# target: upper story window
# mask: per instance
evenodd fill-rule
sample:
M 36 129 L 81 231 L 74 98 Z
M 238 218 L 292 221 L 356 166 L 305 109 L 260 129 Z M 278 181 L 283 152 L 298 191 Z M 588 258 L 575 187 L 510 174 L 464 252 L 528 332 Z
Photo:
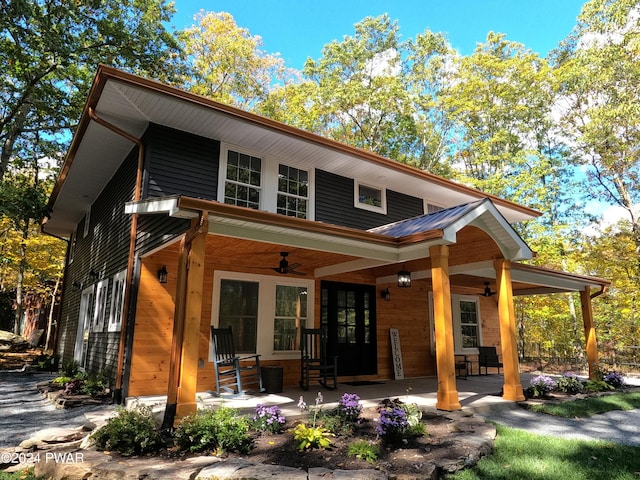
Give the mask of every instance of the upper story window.
M 308 204 L 309 177 L 308 171 L 285 165 L 280 164 L 278 174 L 277 213 L 300 218 L 307 218 Z
M 124 302 L 126 282 L 126 271 L 122 271 L 114 275 L 112 283 L 112 292 L 110 313 L 108 331 L 113 332 L 121 330 L 123 314 L 124 312 Z
M 356 181 L 354 203 L 356 207 L 380 213 L 386 214 L 386 193 L 385 189 L 357 182 Z
M 262 182 L 262 159 L 257 157 L 231 150 L 227 150 L 226 178 L 224 188 L 224 203 L 239 206 L 256 209 L 260 209 L 260 201 Z
M 228 144 L 221 149 L 219 184 L 223 186 L 219 190 L 218 201 L 228 204 L 262 210 L 298 218 L 313 219 L 313 172 L 307 169 L 302 168 L 294 162 L 283 163 L 281 159 L 267 155 L 260 155 Z

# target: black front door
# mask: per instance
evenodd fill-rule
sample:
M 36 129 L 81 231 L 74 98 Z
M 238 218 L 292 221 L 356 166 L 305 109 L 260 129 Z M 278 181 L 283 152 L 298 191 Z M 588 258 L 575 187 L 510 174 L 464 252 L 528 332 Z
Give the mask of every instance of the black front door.
M 375 300 L 375 286 L 322 281 L 321 290 L 321 323 L 328 331 L 328 345 L 329 355 L 338 355 L 338 374 L 344 376 L 377 374 L 376 327 Z

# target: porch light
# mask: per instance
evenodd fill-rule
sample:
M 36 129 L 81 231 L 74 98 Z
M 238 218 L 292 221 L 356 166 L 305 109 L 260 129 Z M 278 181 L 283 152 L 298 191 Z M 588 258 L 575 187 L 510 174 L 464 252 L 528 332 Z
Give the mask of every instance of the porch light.
M 391 297 L 390 293 L 389 288 L 386 288 L 381 291 L 381 298 L 385 299 L 383 300 L 386 301 L 390 301 Z
M 158 282 L 162 284 L 166 284 L 167 280 L 168 272 L 166 268 L 166 265 L 163 265 L 161 269 L 158 270 L 157 274 Z
M 484 282 L 485 287 L 484 289 L 483 296 L 487 297 L 495 295 L 498 292 L 492 292 L 490 288 L 490 283 L 488 282 Z
M 403 269 L 397 273 L 397 279 L 398 287 L 402 288 L 411 287 L 411 273 L 408 271 Z

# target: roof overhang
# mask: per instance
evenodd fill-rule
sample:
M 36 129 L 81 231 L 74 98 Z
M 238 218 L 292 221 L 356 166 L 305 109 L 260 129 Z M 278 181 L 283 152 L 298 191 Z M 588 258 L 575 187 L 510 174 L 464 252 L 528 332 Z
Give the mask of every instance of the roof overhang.
M 421 198 L 426 190 L 444 206 L 464 204 L 488 196 L 480 191 L 381 156 L 340 143 L 161 83 L 139 77 L 107 66 L 100 65 L 68 153 L 49 201 L 50 216 L 43 228 L 46 232 L 61 236 L 70 235 L 133 148 L 133 143 L 91 120 L 89 110 L 93 109 L 97 115 L 136 138 L 141 137 L 151 123 L 157 124 L 235 145 L 278 158 L 297 158 L 311 168 L 318 167 L 337 174 L 364 181 L 375 175 L 375 184 Z M 540 215 L 537 211 L 497 197 L 489 196 L 496 207 L 509 223 L 532 219 Z

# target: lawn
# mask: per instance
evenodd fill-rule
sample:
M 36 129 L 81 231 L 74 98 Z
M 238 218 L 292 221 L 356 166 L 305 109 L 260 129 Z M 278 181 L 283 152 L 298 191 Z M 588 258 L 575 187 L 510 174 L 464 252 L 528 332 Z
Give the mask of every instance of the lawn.
M 640 476 L 640 447 L 625 446 L 609 442 L 597 441 L 565 440 L 554 437 L 536 435 L 520 430 L 497 425 L 497 435 L 494 453 L 490 456 L 481 460 L 475 468 L 463 471 L 449 478 L 453 480 L 576 480 L 638 480 Z
M 458 473 L 450 478 L 456 480 L 544 480 L 548 479 L 583 480 L 611 479 L 616 480 L 638 480 L 640 476 L 640 447 L 625 446 L 610 442 L 598 441 L 567 440 L 554 437 L 537 435 L 496 424 L 498 435 L 496 439 L 494 452 L 491 456 L 481 460 L 475 468 Z M 571 418 L 584 418 L 597 414 L 615 410 L 627 410 L 640 408 L 640 392 L 634 392 L 587 398 L 559 403 L 535 405 L 529 408 L 536 412 Z
M 633 392 L 595 397 L 591 397 L 577 400 L 557 403 L 549 403 L 537 405 L 532 405 L 528 408 L 532 411 L 567 418 L 583 418 L 616 410 L 630 410 L 640 408 L 640 392 Z

